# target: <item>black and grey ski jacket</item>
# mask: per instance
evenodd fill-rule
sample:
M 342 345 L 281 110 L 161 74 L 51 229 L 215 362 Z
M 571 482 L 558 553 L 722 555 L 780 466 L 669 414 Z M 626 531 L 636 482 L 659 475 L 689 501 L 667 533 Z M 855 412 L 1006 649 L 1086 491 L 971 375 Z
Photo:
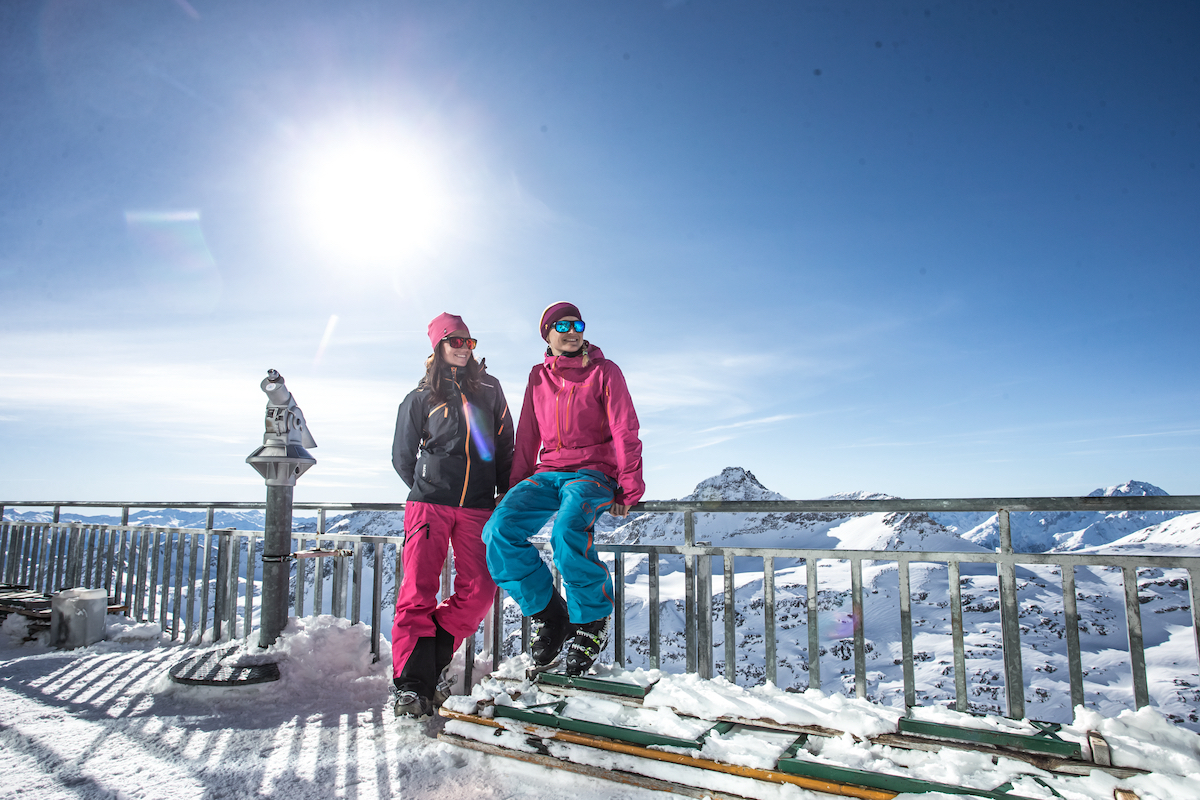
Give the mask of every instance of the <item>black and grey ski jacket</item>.
M 512 421 L 502 389 L 498 381 L 484 372 L 479 392 L 471 396 L 464 394 L 456 379 L 457 368 L 446 367 L 450 393 L 447 402 L 435 403 L 424 379 L 400 404 L 392 452 L 393 467 L 411 490 L 407 500 L 472 508 L 493 508 L 496 494 L 507 491 L 513 457 L 514 430 Z

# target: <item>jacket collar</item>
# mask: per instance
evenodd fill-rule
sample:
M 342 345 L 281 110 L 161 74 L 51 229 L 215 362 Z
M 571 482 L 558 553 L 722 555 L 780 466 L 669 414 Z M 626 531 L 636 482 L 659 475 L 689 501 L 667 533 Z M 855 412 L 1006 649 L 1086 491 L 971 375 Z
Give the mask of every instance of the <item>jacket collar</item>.
M 565 371 L 587 369 L 601 361 L 606 360 L 603 353 L 599 347 L 585 340 L 584 345 L 585 355 L 575 356 L 556 356 L 549 354 L 544 356 L 544 366 L 552 371 L 561 373 Z

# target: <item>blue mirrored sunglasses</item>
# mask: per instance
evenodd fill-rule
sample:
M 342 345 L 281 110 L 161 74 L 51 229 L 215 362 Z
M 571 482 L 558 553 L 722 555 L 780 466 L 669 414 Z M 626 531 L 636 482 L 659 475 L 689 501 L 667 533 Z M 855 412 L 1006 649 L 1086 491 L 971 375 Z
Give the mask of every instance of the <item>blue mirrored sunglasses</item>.
M 573 329 L 577 332 L 582 333 L 585 329 L 585 322 L 581 320 L 559 320 L 552 325 L 553 329 L 560 333 L 566 333 Z

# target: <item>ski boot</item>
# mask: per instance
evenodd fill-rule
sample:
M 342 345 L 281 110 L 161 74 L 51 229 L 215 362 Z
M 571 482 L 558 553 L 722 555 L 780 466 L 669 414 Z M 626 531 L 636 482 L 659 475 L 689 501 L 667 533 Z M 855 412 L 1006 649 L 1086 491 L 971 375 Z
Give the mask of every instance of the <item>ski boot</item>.
M 406 689 L 395 692 L 394 712 L 396 717 L 411 719 L 421 719 L 431 716 L 433 712 L 433 703 L 431 699 L 422 695 L 415 691 Z
M 531 645 L 530 652 L 536 669 L 543 669 L 554 663 L 558 658 L 565 641 L 575 631 L 570 622 L 566 602 L 558 593 L 554 592 L 547 606 L 531 618 L 537 623 L 535 638 Z
M 453 676 L 449 674 L 449 665 L 440 674 L 434 694 L 433 702 L 435 706 L 440 708 L 450 696 L 454 695 L 454 686 L 457 681 L 457 676 Z
M 609 617 L 576 626 L 575 636 L 568 650 L 566 658 L 566 673 L 571 676 L 583 675 L 590 669 L 607 644 L 609 637 Z

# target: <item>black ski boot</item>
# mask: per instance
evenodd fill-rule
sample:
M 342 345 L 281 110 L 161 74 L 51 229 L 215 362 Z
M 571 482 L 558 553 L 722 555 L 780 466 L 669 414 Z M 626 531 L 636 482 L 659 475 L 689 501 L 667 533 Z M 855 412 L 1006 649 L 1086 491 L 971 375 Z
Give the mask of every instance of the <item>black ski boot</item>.
M 435 640 L 435 667 L 438 675 L 433 698 L 435 706 L 440 707 L 453 692 L 453 686 L 456 679 L 449 676 L 448 672 L 454 653 L 454 636 L 447 631 L 435 620 L 436 631 Z
M 433 711 L 434 705 L 433 701 L 437 678 L 437 673 L 435 665 L 436 639 L 432 636 L 418 638 L 412 651 L 398 676 L 393 679 L 395 699 L 394 710 L 397 717 L 419 718 L 429 716 Z
M 396 717 L 412 719 L 420 719 L 431 716 L 433 712 L 433 700 L 412 689 L 397 689 L 393 691 L 395 696 L 394 713 Z
M 575 631 L 570 622 L 566 603 L 560 594 L 554 592 L 547 606 L 541 611 L 531 617 L 538 625 L 530 651 L 535 667 L 540 668 L 548 666 L 558 658 L 565 640 Z
M 566 674 L 573 676 L 583 675 L 589 670 L 608 643 L 609 633 L 609 617 L 576 626 L 576 633 L 566 655 Z

